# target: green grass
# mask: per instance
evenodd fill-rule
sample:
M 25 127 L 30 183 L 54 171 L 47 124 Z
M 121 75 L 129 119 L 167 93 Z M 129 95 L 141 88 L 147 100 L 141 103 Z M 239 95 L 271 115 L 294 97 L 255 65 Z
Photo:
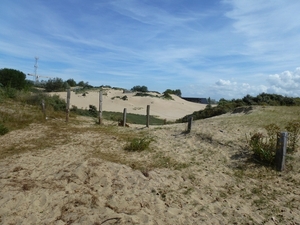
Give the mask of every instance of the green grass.
M 273 123 L 276 123 L 282 130 L 287 125 L 289 121 L 300 119 L 299 113 L 300 107 L 298 106 L 255 106 L 251 112 L 242 116 L 235 116 L 226 118 L 223 123 L 224 124 L 234 123 L 236 125 L 241 125 L 251 127 L 263 127 Z M 222 118 L 216 118 L 218 120 Z
M 141 115 L 137 114 L 127 113 L 126 116 L 126 123 L 137 124 L 146 124 L 146 115 Z M 123 113 L 117 112 L 112 112 L 104 111 L 102 115 L 103 115 L 103 118 L 109 120 L 118 121 L 122 120 L 123 116 Z M 150 114 L 150 125 L 163 125 L 165 124 L 165 120 L 157 118 L 158 117 L 152 116 Z
M 124 148 L 124 150 L 129 151 L 142 151 L 148 149 L 150 144 L 153 140 L 152 138 L 147 137 L 143 137 L 141 138 L 133 138 L 130 140 L 128 142 Z

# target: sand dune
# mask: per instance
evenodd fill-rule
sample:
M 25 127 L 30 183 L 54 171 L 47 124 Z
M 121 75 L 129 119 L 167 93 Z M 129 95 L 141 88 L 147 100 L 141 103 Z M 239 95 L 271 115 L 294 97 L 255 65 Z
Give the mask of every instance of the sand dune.
M 24 129 L 12 131 L 0 138 L 0 152 L 8 154 L 13 151 L 23 152 L 0 159 L 0 224 L 45 224 L 56 225 L 79 224 L 88 225 L 137 224 L 160 225 L 213 224 L 300 224 L 300 181 L 299 151 L 294 157 L 292 163 L 284 173 L 279 173 L 269 168 L 247 161 L 250 155 L 245 149 L 245 133 L 254 132 L 257 127 L 235 123 L 236 119 L 247 117 L 249 115 L 242 114 L 228 114 L 218 117 L 194 122 L 191 133 L 185 134 L 186 124 L 176 124 L 160 126 L 151 126 L 147 129 L 142 125 L 132 125 L 128 127 L 119 127 L 111 121 L 104 121 L 104 126 L 96 126 L 92 119 L 83 117 L 71 118 L 67 125 L 63 119 L 51 118 L 44 123 L 32 124 Z M 104 99 L 104 111 L 121 111 L 126 107 L 136 113 L 144 113 L 145 105 L 150 104 L 156 115 L 169 119 L 174 119 L 198 109 L 203 106 L 177 99 L 170 101 L 150 97 L 138 98 L 128 95 L 128 101 L 110 98 L 123 93 L 109 91 Z M 124 150 L 128 137 L 140 137 L 152 137 L 149 150 L 138 152 L 128 152 Z M 97 93 L 91 93 L 84 97 L 72 93 L 71 104 L 84 108 L 91 104 L 98 105 Z
M 125 93 L 121 90 L 108 89 L 103 92 L 103 102 L 102 106 L 104 111 L 123 112 L 123 109 L 126 108 L 128 113 L 132 113 L 145 115 L 146 111 L 147 105 L 150 105 L 150 115 L 157 116 L 163 119 L 171 120 L 175 120 L 183 117 L 196 111 L 203 110 L 206 106 L 205 104 L 200 104 L 186 101 L 175 95 L 171 95 L 174 100 L 167 100 L 162 98 L 154 97 L 141 97 L 133 96 L 137 93 Z M 93 105 L 99 108 L 99 92 L 95 91 L 88 91 L 85 97 L 81 94 L 76 94 L 75 92 L 71 92 L 70 105 L 74 105 L 79 108 L 88 109 L 89 105 Z M 66 92 L 57 92 L 51 94 L 58 94 L 61 98 L 66 99 Z M 122 100 L 121 98 L 126 95 L 128 98 L 128 100 Z M 161 96 L 155 92 L 151 94 Z

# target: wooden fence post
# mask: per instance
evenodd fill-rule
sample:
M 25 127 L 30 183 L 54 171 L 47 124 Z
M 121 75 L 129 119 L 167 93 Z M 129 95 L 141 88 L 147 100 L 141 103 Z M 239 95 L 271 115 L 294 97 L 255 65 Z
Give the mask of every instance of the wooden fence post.
M 70 121 L 69 120 L 70 105 L 70 98 L 71 94 L 70 89 L 67 89 L 67 98 L 66 113 L 66 122 Z
M 126 125 L 126 118 L 127 110 L 128 109 L 124 108 L 123 113 L 123 127 L 127 126 Z
M 285 160 L 287 144 L 288 132 L 281 132 L 280 135 L 277 140 L 277 146 L 275 160 L 276 165 L 276 169 L 279 171 L 283 171 L 285 167 Z
M 188 124 L 187 133 L 190 133 L 192 125 L 193 120 L 193 116 L 190 116 L 188 119 Z
M 150 121 L 150 105 L 147 105 L 147 110 L 146 123 L 146 127 L 149 127 Z
M 45 106 L 45 102 L 43 98 L 41 104 L 44 117 L 44 119 L 47 119 L 46 114 Z
M 102 109 L 103 95 L 102 91 L 100 91 L 99 94 L 99 125 L 103 124 L 102 123 Z

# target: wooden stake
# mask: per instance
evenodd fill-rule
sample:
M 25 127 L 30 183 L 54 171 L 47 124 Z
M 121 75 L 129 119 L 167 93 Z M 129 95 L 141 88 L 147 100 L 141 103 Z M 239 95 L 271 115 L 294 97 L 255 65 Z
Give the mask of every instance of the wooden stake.
M 43 113 L 44 117 L 44 119 L 47 119 L 46 114 L 45 107 L 45 103 L 44 98 L 41 103 Z
M 146 127 L 149 127 L 150 121 L 150 105 L 147 105 L 147 110 L 146 123 Z
M 126 125 L 126 118 L 127 110 L 128 109 L 124 108 L 123 113 L 123 127 L 127 126 Z
M 187 133 L 190 133 L 192 125 L 193 120 L 193 116 L 190 116 L 188 120 L 188 126 Z
M 71 94 L 70 89 L 67 89 L 67 97 L 66 112 L 66 122 L 70 121 L 69 120 L 70 105 L 70 100 Z
M 102 123 L 102 109 L 103 95 L 102 91 L 100 91 L 99 94 L 99 125 L 103 124 Z
M 277 147 L 276 154 L 275 158 L 276 168 L 278 171 L 283 171 L 285 168 L 285 160 L 287 144 L 288 132 L 282 132 L 278 138 L 277 141 Z

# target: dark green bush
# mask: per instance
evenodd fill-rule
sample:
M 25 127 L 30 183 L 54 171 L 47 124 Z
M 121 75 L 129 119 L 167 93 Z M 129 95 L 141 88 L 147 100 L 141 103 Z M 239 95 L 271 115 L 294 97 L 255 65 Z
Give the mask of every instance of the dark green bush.
M 164 96 L 166 94 L 173 94 L 179 96 L 180 98 L 182 94 L 180 89 L 173 90 L 169 89 L 168 89 L 164 92 L 163 91 Z
M 45 84 L 45 90 L 48 92 L 53 92 L 64 91 L 66 87 L 65 84 L 65 82 L 60 78 L 52 78 L 54 79 L 49 79 Z
M 139 92 L 134 95 L 140 97 L 145 97 L 149 96 L 150 97 L 155 97 L 151 94 L 150 94 L 142 92 Z
M 89 105 L 89 112 L 92 117 L 97 117 L 98 116 L 98 112 L 96 106 L 92 105 Z
M 131 88 L 131 91 L 138 92 L 148 92 L 148 88 L 145 86 L 141 86 L 137 85 L 139 86 L 133 86 L 135 87 Z
M 1 123 L 0 124 L 0 135 L 4 135 L 9 132 L 9 129 L 6 127 Z
M 8 87 L 13 88 L 19 90 L 21 90 L 25 88 L 27 84 L 26 80 L 26 76 L 23 72 L 13 69 L 12 69 L 5 68 L 0 70 L 0 82 L 4 87 Z
M 77 84 L 75 80 L 73 79 L 69 79 L 66 81 L 70 87 L 75 87 Z

